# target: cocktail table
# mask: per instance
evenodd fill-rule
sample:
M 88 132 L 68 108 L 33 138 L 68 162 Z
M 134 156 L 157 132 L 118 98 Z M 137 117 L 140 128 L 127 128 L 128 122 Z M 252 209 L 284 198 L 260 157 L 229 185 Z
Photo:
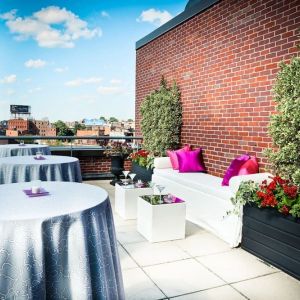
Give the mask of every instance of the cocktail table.
M 137 204 L 137 228 L 138 232 L 142 234 L 148 241 L 153 242 L 157 242 L 180 239 L 186 238 L 185 237 L 186 207 L 186 203 L 182 200 L 173 196 L 173 203 L 166 203 L 158 204 L 157 199 L 155 199 L 156 201 L 151 200 L 152 197 L 160 197 L 157 195 L 153 196 L 147 197 L 142 196 L 138 197 Z
M 137 187 L 131 184 L 127 185 L 126 185 L 118 183 L 115 186 L 115 209 L 118 214 L 124 219 L 136 219 L 137 215 L 137 198 L 142 195 L 149 195 L 153 194 L 153 189 L 149 187 Z

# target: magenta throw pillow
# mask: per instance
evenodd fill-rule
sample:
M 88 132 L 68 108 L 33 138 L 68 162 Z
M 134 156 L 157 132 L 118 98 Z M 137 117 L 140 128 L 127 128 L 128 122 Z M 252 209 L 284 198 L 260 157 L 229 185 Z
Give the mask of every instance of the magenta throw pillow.
M 247 175 L 259 173 L 259 166 L 257 160 L 258 159 L 254 156 L 251 156 L 250 159 L 243 164 L 240 169 L 238 175 Z
M 176 153 L 178 160 L 179 168 L 179 172 L 181 173 L 194 172 L 206 172 L 206 169 L 203 160 L 202 153 L 202 149 L 200 148 L 195 150 L 189 151 L 177 151 Z
M 181 149 L 173 151 L 171 150 L 167 150 L 167 155 L 169 156 L 171 163 L 172 167 L 174 170 L 178 170 L 179 168 L 178 159 L 176 153 L 179 152 L 190 151 L 190 145 L 186 145 Z
M 223 178 L 222 185 L 223 186 L 227 186 L 229 185 L 229 181 L 233 176 L 237 176 L 242 166 L 246 162 L 250 159 L 250 156 L 248 155 L 241 155 L 233 160 L 228 168 L 225 173 Z

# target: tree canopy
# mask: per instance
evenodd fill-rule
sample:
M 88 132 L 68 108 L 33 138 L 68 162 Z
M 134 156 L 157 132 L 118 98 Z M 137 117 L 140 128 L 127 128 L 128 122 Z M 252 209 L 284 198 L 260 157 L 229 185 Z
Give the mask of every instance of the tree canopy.
M 63 121 L 59 120 L 58 121 L 54 123 L 54 125 L 57 131 L 57 135 L 60 136 L 73 136 L 74 134 L 73 132 Z

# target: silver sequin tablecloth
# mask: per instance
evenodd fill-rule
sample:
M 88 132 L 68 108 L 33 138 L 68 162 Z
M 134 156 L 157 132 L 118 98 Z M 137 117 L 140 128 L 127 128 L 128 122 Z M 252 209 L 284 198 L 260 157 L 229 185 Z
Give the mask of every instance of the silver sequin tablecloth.
M 48 156 L 44 155 L 45 160 L 35 160 L 33 156 L 24 156 L 6 157 L 0 158 L 0 184 L 5 184 L 23 182 L 28 182 L 33 180 L 52 181 L 60 181 L 81 182 L 82 180 L 80 165 L 78 159 L 73 157 L 49 155 L 51 156 Z
M 34 155 L 38 152 L 42 152 L 43 155 L 50 155 L 51 153 L 50 149 L 47 145 L 27 144 L 23 145 L 25 146 L 21 146 L 18 144 L 9 144 L 7 145 L 0 145 L 0 157 L 20 156 Z
M 111 207 L 107 192 L 101 188 L 85 184 L 65 182 L 44 182 L 43 187 L 50 192 L 49 196 L 30 198 L 23 193 L 24 188 L 29 187 L 28 183 L 9 184 L 0 186 L 0 299 L 78 299 L 82 300 L 93 299 L 124 300 L 124 293 L 123 284 Z

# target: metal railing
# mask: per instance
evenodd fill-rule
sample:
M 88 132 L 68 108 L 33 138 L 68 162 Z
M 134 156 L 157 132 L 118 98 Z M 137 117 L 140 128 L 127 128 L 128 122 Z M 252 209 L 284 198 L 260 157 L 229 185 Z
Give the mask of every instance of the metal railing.
M 64 151 L 70 151 L 71 156 L 73 156 L 73 151 L 86 151 L 105 150 L 108 148 L 104 145 L 80 145 L 74 144 L 74 140 L 94 140 L 97 142 L 103 141 L 107 142 L 112 141 L 132 141 L 132 146 L 136 149 L 140 148 L 140 142 L 144 139 L 139 136 L 15 136 L 0 136 L 0 140 L 15 141 L 26 141 L 47 140 L 68 141 L 68 144 L 64 145 L 50 145 L 51 150 Z
M 61 155 L 73 156 L 77 157 L 80 161 L 86 157 L 108 157 L 104 151 L 110 148 L 106 144 L 110 141 L 125 141 L 132 144 L 131 145 L 133 151 L 141 149 L 141 142 L 144 138 L 137 136 L 19 136 L 15 137 L 7 136 L 0 136 L 0 145 L 3 144 L 1 141 L 9 141 L 12 143 L 18 143 L 22 141 L 29 143 L 34 143 L 34 141 L 50 141 L 52 140 L 65 141 L 65 144 L 61 145 L 51 145 L 51 143 L 44 143 L 49 145 L 52 154 Z M 86 172 L 82 174 L 85 180 L 112 179 L 114 176 L 109 172 L 99 172 Z M 97 141 L 97 145 L 74 144 L 74 140 L 93 140 Z M 100 145 L 102 141 L 104 145 Z

